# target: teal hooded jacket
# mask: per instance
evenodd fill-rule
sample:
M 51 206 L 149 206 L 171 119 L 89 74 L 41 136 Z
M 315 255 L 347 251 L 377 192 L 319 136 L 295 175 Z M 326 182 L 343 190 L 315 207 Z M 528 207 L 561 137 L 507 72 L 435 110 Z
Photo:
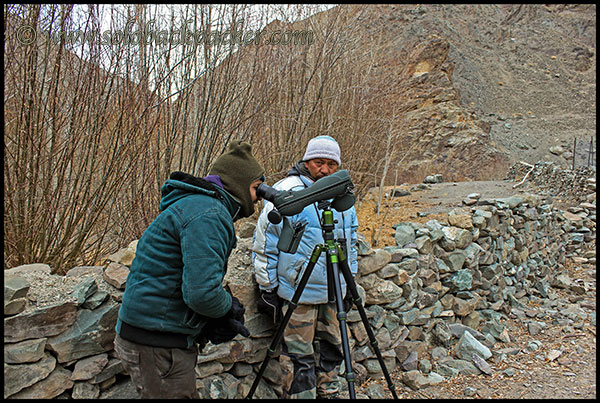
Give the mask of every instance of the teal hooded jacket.
M 188 347 L 192 346 L 196 337 L 206 322 L 206 317 L 217 318 L 225 315 L 232 306 L 232 296 L 221 286 L 226 270 L 226 264 L 231 252 L 237 244 L 233 222 L 241 206 L 226 190 L 197 178 L 192 181 L 168 179 L 161 188 L 160 213 L 139 239 L 134 260 L 131 265 L 117 320 L 116 331 L 121 334 L 122 322 L 149 331 L 168 332 L 187 336 Z

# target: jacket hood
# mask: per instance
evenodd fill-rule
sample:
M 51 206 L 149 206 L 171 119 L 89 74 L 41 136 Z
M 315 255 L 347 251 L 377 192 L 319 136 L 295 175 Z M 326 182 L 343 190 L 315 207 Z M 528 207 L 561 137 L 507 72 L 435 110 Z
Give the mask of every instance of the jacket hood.
M 202 194 L 219 199 L 223 202 L 234 218 L 241 208 L 239 204 L 227 191 L 215 184 L 198 177 L 193 176 L 182 172 L 173 172 L 168 180 L 167 179 L 161 188 L 161 194 L 160 211 L 164 211 L 171 205 L 181 199 L 192 194 Z
M 223 185 L 223 188 L 239 201 L 241 208 L 240 217 L 250 217 L 254 212 L 255 206 L 250 191 L 251 184 L 256 180 L 260 179 L 264 182 L 264 169 L 253 156 L 252 151 L 252 147 L 249 143 L 239 140 L 231 142 L 226 151 L 217 158 L 209 169 L 209 175 L 218 175 Z

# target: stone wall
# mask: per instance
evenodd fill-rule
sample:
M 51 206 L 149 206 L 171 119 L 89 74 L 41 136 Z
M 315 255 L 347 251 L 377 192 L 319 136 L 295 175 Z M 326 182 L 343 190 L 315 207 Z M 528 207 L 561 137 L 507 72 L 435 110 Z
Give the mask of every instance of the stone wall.
M 540 199 L 516 197 L 480 201 L 472 206 L 457 208 L 449 212 L 447 225 L 434 220 L 421 224 L 407 222 L 396 225 L 396 246 L 374 250 L 361 239 L 359 246 L 359 274 L 356 281 L 372 328 L 389 371 L 400 369 L 403 386 L 419 389 L 459 374 L 490 373 L 489 360 L 504 353 L 502 347 L 510 338 L 510 330 L 503 324 L 507 314 L 516 313 L 532 326 L 541 326 L 530 313 L 533 305 L 557 311 L 555 288 L 571 288 L 574 292 L 585 291 L 586 284 L 571 281 L 562 271 L 566 256 L 572 256 L 582 262 L 595 262 L 595 200 L 562 212 Z M 79 267 L 71 269 L 66 276 L 51 275 L 48 265 L 27 265 L 5 271 L 5 319 L 4 324 L 5 398 L 131 398 L 137 395 L 113 350 L 114 326 L 129 267 L 134 256 L 136 241 L 130 246 L 112 255 L 104 266 Z M 259 291 L 252 277 L 250 252 L 252 223 L 238 232 L 240 239 L 230 261 L 225 283 L 246 307 L 246 323 L 251 332 L 251 338 L 240 337 L 220 345 L 207 345 L 199 356 L 196 372 L 198 389 L 203 398 L 244 398 L 248 392 L 272 338 L 274 326 L 265 315 L 257 313 L 255 302 Z M 383 375 L 357 311 L 353 308 L 348 316 L 352 362 L 359 381 Z M 279 362 L 273 358 L 261 380 L 254 398 L 278 398 L 281 393 Z M 570 306 L 559 313 L 568 321 L 575 321 L 587 315 L 580 308 Z
M 574 170 L 561 168 L 551 161 L 539 161 L 532 166 L 528 166 L 518 162 L 509 168 L 505 179 L 510 180 L 520 180 L 526 176 L 527 185 L 534 187 L 539 191 L 535 193 L 544 193 L 551 196 L 575 200 L 579 203 L 584 202 L 595 202 L 596 196 L 595 166 L 590 167 L 586 166 L 582 166 L 578 167 Z

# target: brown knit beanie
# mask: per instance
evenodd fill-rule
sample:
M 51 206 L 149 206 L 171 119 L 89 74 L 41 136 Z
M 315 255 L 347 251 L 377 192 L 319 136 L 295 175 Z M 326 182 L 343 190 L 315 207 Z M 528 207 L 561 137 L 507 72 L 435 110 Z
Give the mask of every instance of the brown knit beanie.
M 250 184 L 264 175 L 265 170 L 257 161 L 252 154 L 252 147 L 249 143 L 237 140 L 230 143 L 226 151 L 217 158 L 209 170 L 209 175 L 218 175 L 225 189 L 230 193 L 240 202 L 242 217 L 248 217 L 254 213 L 254 205 L 249 190 Z

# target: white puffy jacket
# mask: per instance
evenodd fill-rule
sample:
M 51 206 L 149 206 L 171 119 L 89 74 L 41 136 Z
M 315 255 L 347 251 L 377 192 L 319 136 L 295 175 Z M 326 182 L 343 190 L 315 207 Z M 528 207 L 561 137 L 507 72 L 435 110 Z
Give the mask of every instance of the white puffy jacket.
M 253 238 L 252 257 L 255 278 L 261 290 L 276 289 L 280 297 L 290 301 L 302 276 L 316 245 L 320 244 L 325 245 L 321 224 L 322 210 L 318 210 L 317 203 L 305 207 L 302 212 L 296 215 L 287 217 L 291 224 L 302 222 L 307 223 L 303 236 L 295 254 L 284 253 L 278 250 L 277 246 L 283 223 L 273 224 L 268 221 L 267 214 L 274 208 L 273 204 L 265 200 L 265 205 L 259 217 Z M 351 208 L 342 212 L 331 209 L 336 222 L 334 232 L 335 240 L 346 238 L 347 262 L 354 277 L 357 271 L 357 238 L 356 234 L 358 223 L 355 207 Z M 304 289 L 298 302 L 302 304 L 320 304 L 328 302 L 326 265 L 326 251 L 323 250 Z M 297 191 L 309 186 L 314 182 L 308 177 L 301 175 L 291 175 L 277 182 L 273 187 L 278 190 L 288 190 Z M 346 296 L 346 283 L 340 269 L 340 280 L 342 287 L 342 297 Z

